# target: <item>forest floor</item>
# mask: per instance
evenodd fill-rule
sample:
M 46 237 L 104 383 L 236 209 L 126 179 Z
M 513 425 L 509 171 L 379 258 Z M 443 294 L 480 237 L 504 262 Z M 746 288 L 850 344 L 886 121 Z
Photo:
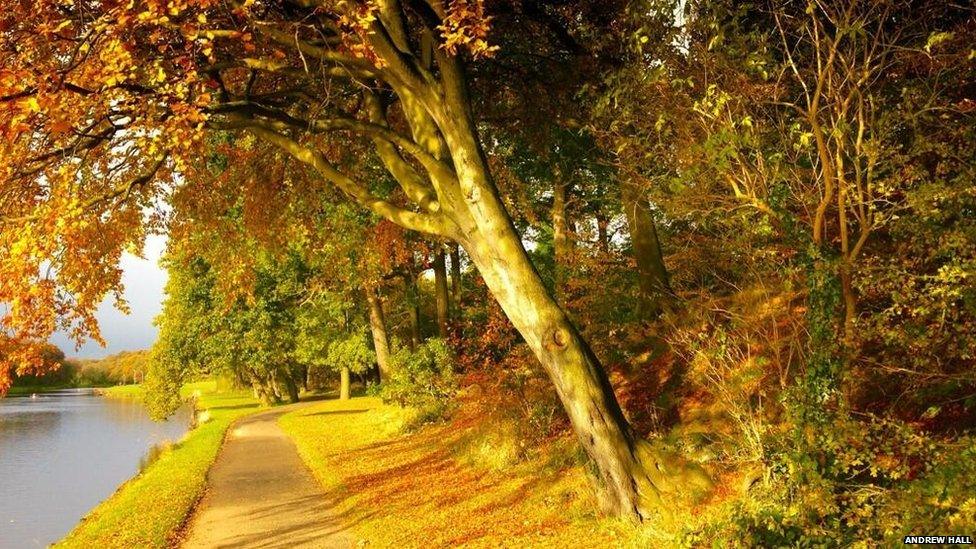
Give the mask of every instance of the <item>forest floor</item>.
M 352 539 L 331 512 L 331 505 L 320 486 L 301 460 L 292 441 L 278 426 L 277 419 L 287 412 L 303 409 L 313 403 L 302 403 L 278 408 L 243 418 L 232 427 L 226 438 L 217 460 L 209 472 L 206 494 L 196 508 L 183 548 L 216 548 L 220 547 L 253 548 L 329 547 L 344 548 L 352 546 Z
M 296 442 L 300 455 L 321 484 L 329 510 L 326 521 L 339 520 L 357 546 L 384 547 L 620 547 L 634 545 L 634 527 L 596 516 L 581 467 L 548 468 L 534 462 L 493 467 L 467 459 L 479 446 L 468 441 L 479 419 L 465 418 L 404 433 L 403 426 L 411 421 L 405 410 L 382 404 L 379 399 L 362 397 L 346 401 L 328 400 L 303 407 L 280 417 L 280 425 Z

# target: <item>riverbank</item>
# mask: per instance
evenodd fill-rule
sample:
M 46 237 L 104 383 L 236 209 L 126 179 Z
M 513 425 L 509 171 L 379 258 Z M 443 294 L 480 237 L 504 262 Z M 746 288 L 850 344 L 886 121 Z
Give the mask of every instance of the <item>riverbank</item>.
M 75 384 L 62 384 L 58 385 L 15 386 L 7 391 L 7 396 L 29 396 L 33 394 L 42 394 L 74 389 L 93 389 L 97 391 L 101 391 L 115 388 L 110 386 L 82 386 Z
M 343 518 L 342 525 L 362 546 L 389 547 L 434 547 L 463 545 L 467 547 L 614 547 L 638 545 L 634 528 L 621 522 L 597 516 L 581 466 L 534 462 L 494 468 L 466 460 L 465 454 L 479 451 L 465 446 L 474 420 L 429 426 L 408 434 L 400 434 L 401 427 L 410 420 L 409 411 L 383 404 L 379 399 L 362 397 L 344 401 L 325 401 L 282 416 L 278 423 L 295 441 L 301 457 L 321 484 L 330 506 L 330 516 Z
M 258 410 L 258 402 L 248 392 L 216 392 L 214 381 L 191 384 L 184 388 L 184 394 L 197 396 L 198 417 L 207 417 L 181 441 L 164 451 L 139 474 L 124 484 L 110 497 L 89 513 L 57 547 L 74 548 L 107 547 L 168 547 L 181 529 L 194 504 L 199 500 L 205 486 L 207 472 L 215 460 L 227 429 L 235 420 Z M 138 397 L 142 389 L 135 386 L 122 386 L 106 389 L 105 394 L 109 397 Z
M 143 399 L 144 391 L 142 385 L 137 384 L 131 385 L 119 385 L 95 389 L 95 393 L 101 396 L 116 398 L 128 398 Z M 183 391 L 185 397 L 190 395 L 192 390 L 199 390 L 202 386 L 209 390 L 213 388 L 213 382 L 202 382 L 189 385 Z M 196 389 L 188 389 L 193 386 Z

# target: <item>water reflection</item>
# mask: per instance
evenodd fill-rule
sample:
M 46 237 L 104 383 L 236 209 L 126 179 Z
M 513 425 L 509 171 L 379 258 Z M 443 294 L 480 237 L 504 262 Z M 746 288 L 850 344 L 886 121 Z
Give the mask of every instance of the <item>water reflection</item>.
M 140 460 L 151 446 L 167 440 L 179 440 L 189 424 L 189 410 L 183 410 L 164 424 L 152 422 L 140 403 L 134 400 L 95 397 L 90 389 L 76 389 L 28 397 L 0 398 L 0 548 L 43 547 L 61 538 L 91 509 L 107 497 L 123 482 L 137 473 Z

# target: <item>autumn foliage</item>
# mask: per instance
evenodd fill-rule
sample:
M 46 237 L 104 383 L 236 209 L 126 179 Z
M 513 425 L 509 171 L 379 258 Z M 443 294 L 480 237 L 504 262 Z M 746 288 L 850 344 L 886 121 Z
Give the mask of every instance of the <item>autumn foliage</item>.
M 16 2 L 0 18 L 0 392 L 14 374 L 46 370 L 38 351 L 53 331 L 99 340 L 94 310 L 106 295 L 121 303 L 119 258 L 155 233 L 168 233 L 171 282 L 155 368 L 168 405 L 178 404 L 177 385 L 194 376 L 227 372 L 274 400 L 353 374 L 355 385 L 400 404 L 436 410 L 425 419 L 481 422 L 512 434 L 512 461 L 530 461 L 575 440 L 605 493 L 591 504 L 656 526 L 653 539 L 694 545 L 734 539 L 754 546 L 852 544 L 920 525 L 962 530 L 974 524 L 969 464 L 953 463 L 953 454 L 972 455 L 976 352 L 976 185 L 976 63 L 973 7 L 934 1 L 689 2 L 439 1 L 75 1 Z M 414 480 L 370 476 L 359 462 L 364 499 Z M 419 479 L 457 470 L 450 459 L 434 451 Z M 382 456 L 393 469 L 406 467 L 405 456 Z M 504 509 L 485 509 L 516 529 Z M 356 454 L 363 462 L 379 457 L 367 447 Z

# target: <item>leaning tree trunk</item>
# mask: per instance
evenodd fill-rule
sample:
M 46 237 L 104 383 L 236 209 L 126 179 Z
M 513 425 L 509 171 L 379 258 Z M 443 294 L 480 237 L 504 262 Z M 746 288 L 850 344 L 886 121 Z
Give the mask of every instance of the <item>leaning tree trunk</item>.
M 381 382 L 388 381 L 390 374 L 390 368 L 389 357 L 390 351 L 385 319 L 381 300 L 378 289 L 374 288 L 367 291 L 367 301 L 369 308 L 369 320 L 374 346 L 378 370 Z
M 655 316 L 661 312 L 663 305 L 672 294 L 668 272 L 664 263 L 660 243 L 649 202 L 632 181 L 625 181 L 621 186 L 621 195 L 632 243 L 633 252 L 637 267 L 638 285 L 640 293 L 638 314 L 646 318 Z
M 460 193 L 443 193 L 444 210 L 457 226 L 460 240 L 494 296 L 534 353 L 551 379 L 579 440 L 595 467 L 603 505 L 614 514 L 645 520 L 661 514 L 670 500 L 681 471 L 634 433 L 624 416 L 602 366 L 563 310 L 552 297 L 532 263 L 492 181 L 469 111 L 464 108 L 466 96 L 462 85 L 447 96 L 454 109 L 432 111 L 451 151 Z
M 447 275 L 445 258 L 445 254 L 442 246 L 439 243 L 434 257 L 433 268 L 435 276 L 435 294 L 437 321 L 439 337 L 445 339 L 448 337 L 449 311 L 449 295 L 447 281 Z
M 579 440 L 594 464 L 606 497 L 601 501 L 608 511 L 618 515 L 631 515 L 643 521 L 660 514 L 667 503 L 661 492 L 669 493 L 676 489 L 667 476 L 678 471 L 666 456 L 656 454 L 648 443 L 635 434 L 623 415 L 604 370 L 597 359 L 564 312 L 548 293 L 539 276 L 527 259 L 517 238 L 509 237 L 505 241 L 480 239 L 465 246 L 478 267 L 487 285 L 517 329 L 522 335 L 552 380 Z M 493 258 L 504 261 L 504 269 L 499 269 Z

